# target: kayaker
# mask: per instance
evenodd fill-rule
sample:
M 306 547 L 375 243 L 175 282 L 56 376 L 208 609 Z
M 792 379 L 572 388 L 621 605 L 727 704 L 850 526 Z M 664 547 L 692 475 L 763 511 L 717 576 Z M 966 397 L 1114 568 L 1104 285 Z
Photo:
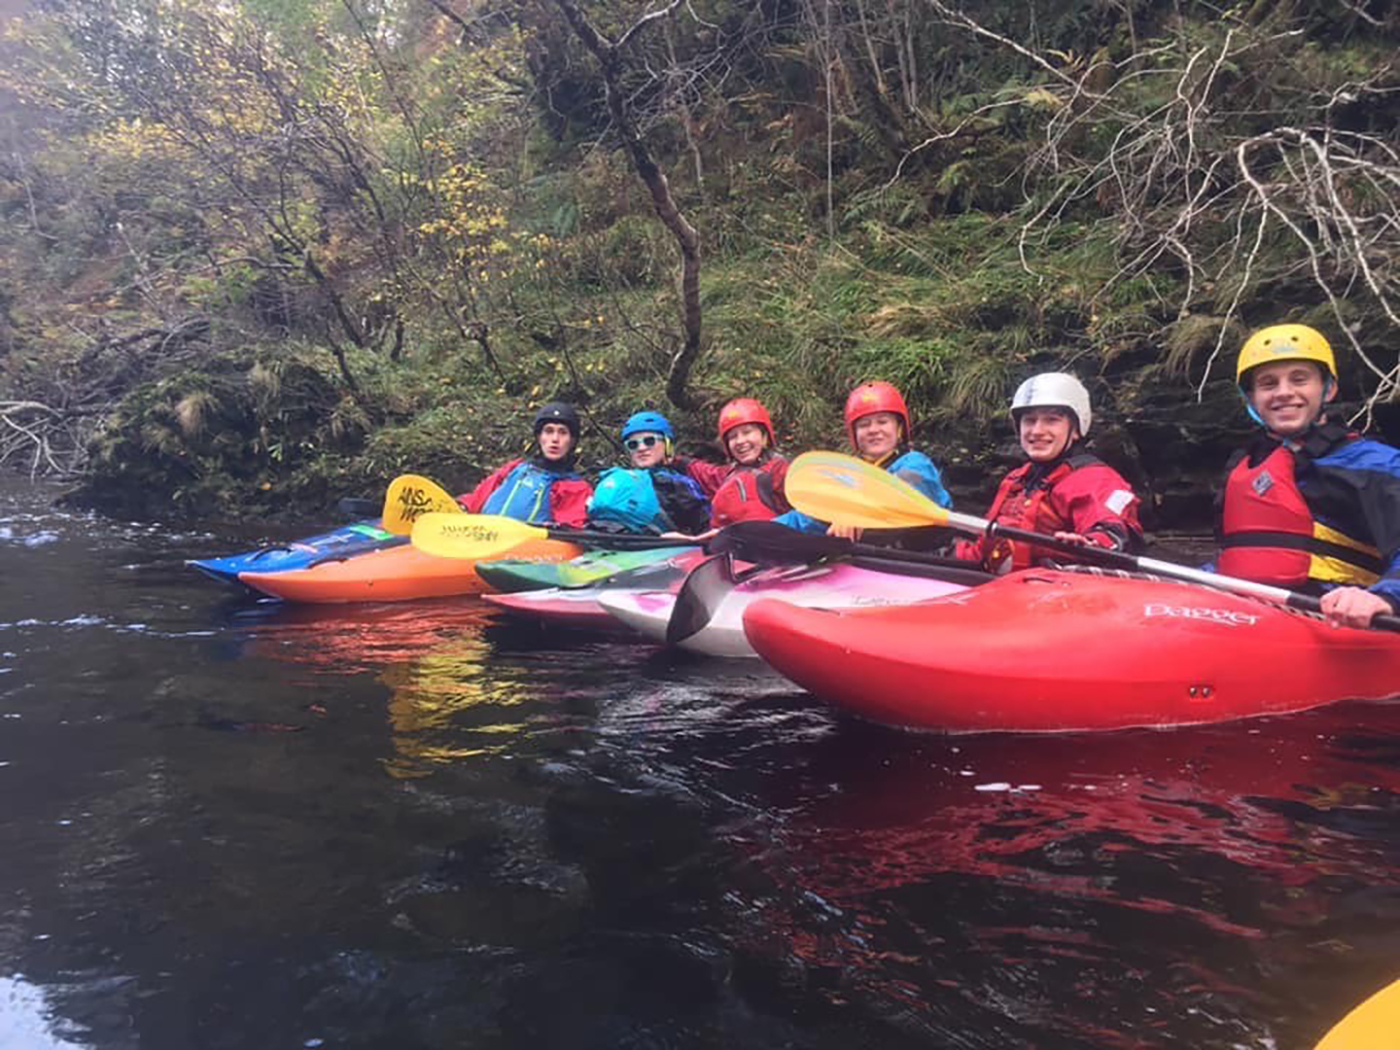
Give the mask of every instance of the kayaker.
M 1123 476 L 1088 450 L 1086 441 L 1093 419 L 1088 389 L 1072 374 L 1054 372 L 1035 375 L 1021 383 L 1012 397 L 1010 412 L 1026 462 L 1012 470 L 1002 481 L 985 518 L 997 524 L 1051 535 L 1062 541 L 1133 553 L 1143 549 L 1143 532 L 1138 515 L 1139 499 Z M 1003 573 L 1051 561 L 1074 561 L 1073 555 L 999 537 L 989 544 L 986 537 L 957 543 L 956 556 L 980 562 L 989 571 Z
M 671 466 L 674 453 L 674 431 L 669 421 L 657 411 L 641 411 L 628 418 L 621 431 L 621 437 L 629 455 L 630 467 L 612 467 L 602 474 L 587 507 L 590 527 L 631 532 L 697 534 L 707 530 L 710 514 L 709 502 L 697 481 Z
M 509 461 L 482 480 L 470 493 L 458 497 L 458 502 L 470 513 L 498 514 L 529 522 L 581 528 L 587 523 L 587 507 L 593 488 L 576 468 L 576 451 L 581 431 L 579 415 L 573 405 L 563 402 L 551 402 L 541 407 L 534 417 L 533 428 L 537 451 L 529 457 Z
M 1237 381 L 1251 417 L 1264 429 L 1231 460 L 1219 503 L 1218 536 L 1221 549 L 1216 566 L 1221 573 L 1321 595 L 1322 612 L 1334 625 L 1368 627 L 1374 615 L 1400 613 L 1400 450 L 1363 436 L 1327 418 L 1326 407 L 1337 396 L 1337 365 L 1331 346 L 1320 332 L 1301 324 L 1281 324 L 1258 330 L 1245 342 L 1237 362 Z
M 769 520 L 792 509 L 785 499 L 783 487 L 788 465 L 787 459 L 776 451 L 773 425 L 769 414 L 762 402 L 752 398 L 737 398 L 727 403 L 720 411 L 717 425 L 719 442 L 730 460 L 725 464 L 715 464 L 684 456 L 675 456 L 672 465 L 692 477 L 711 499 L 710 533 L 737 521 Z
M 929 457 L 911 447 L 911 417 L 903 396 L 896 387 L 886 381 L 872 381 L 857 386 L 847 398 L 844 413 L 847 435 L 858 456 L 895 474 L 943 507 L 952 507 L 952 499 L 942 483 L 940 472 Z M 805 532 L 860 539 L 860 528 L 824 523 L 793 509 L 775 519 L 780 523 Z M 923 546 L 913 540 L 913 534 L 924 533 L 931 539 L 934 530 L 900 530 L 899 536 L 881 529 L 882 540 Z

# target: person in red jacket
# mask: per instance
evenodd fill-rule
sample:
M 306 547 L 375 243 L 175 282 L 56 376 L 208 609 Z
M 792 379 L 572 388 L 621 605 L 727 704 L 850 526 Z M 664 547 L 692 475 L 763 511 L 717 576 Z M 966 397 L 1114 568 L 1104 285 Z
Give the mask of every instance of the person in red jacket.
M 1083 447 L 1092 421 L 1089 394 L 1077 378 L 1065 373 L 1042 373 L 1023 382 L 1012 399 L 1011 412 L 1027 462 L 1011 471 L 1001 484 L 986 518 L 1000 525 L 1048 534 L 1064 541 L 1118 551 L 1143 549 L 1142 528 L 1138 519 L 1138 498 L 1123 477 Z M 986 538 L 958 543 L 957 556 L 981 562 L 991 572 L 1006 572 L 1053 560 L 1074 560 L 1068 554 L 998 537 L 989 544 Z
M 773 425 L 768 412 L 761 402 L 752 398 L 737 398 L 726 404 L 718 416 L 718 437 L 730 460 L 725 464 L 715 464 L 683 456 L 674 457 L 673 466 L 687 474 L 699 484 L 711 500 L 711 527 L 715 530 L 738 521 L 769 520 L 791 509 L 784 495 L 784 482 L 788 466 L 788 460 L 776 451 Z
M 581 528 L 587 524 L 587 506 L 593 488 L 575 468 L 576 450 L 580 434 L 580 420 L 574 406 L 561 402 L 553 402 L 543 406 L 535 416 L 533 428 L 539 451 L 531 457 L 511 460 L 486 477 L 469 493 L 458 497 L 458 502 L 470 513 L 499 514 L 532 523 Z
M 1310 326 L 1289 323 L 1265 327 L 1249 336 L 1237 359 L 1237 381 L 1249 413 L 1262 431 L 1230 460 L 1220 501 L 1217 532 L 1221 547 L 1215 568 L 1224 574 L 1318 595 L 1323 615 L 1335 626 L 1368 627 L 1375 616 L 1400 612 L 1400 450 L 1354 431 L 1341 420 L 1331 418 L 1329 407 L 1338 394 L 1338 365 L 1326 336 Z

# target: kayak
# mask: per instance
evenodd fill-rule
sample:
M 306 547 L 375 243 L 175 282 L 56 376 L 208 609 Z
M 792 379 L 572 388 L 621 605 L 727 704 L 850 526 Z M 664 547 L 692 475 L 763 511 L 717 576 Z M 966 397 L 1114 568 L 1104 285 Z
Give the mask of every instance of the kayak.
M 1080 572 L 1031 570 L 942 599 L 900 609 L 817 611 L 778 601 L 755 602 L 745 613 L 745 633 L 753 648 L 780 673 L 847 713 L 896 727 L 957 733 L 990 731 L 1051 732 L 1197 724 L 1298 711 L 1344 699 L 1383 699 L 1400 692 L 1400 636 L 1389 632 L 1330 628 L 1318 617 L 1208 588 L 1156 578 L 1103 576 Z
M 536 620 L 546 625 L 608 632 L 627 631 L 626 627 L 600 604 L 600 597 L 607 594 L 641 590 L 648 591 L 669 590 L 673 595 L 681 587 L 694 564 L 706 556 L 700 548 L 688 547 L 660 562 L 622 572 L 590 586 L 578 588 L 559 587 L 509 593 L 484 594 L 482 598 L 513 616 Z
M 1316 1050 L 1398 1050 L 1400 1046 L 1400 981 L 1396 981 L 1377 992 L 1348 1013 L 1317 1045 Z
M 215 558 L 189 560 L 186 564 L 221 582 L 237 584 L 240 572 L 271 573 L 306 568 L 325 558 L 343 558 L 359 553 L 407 544 L 409 538 L 383 530 L 377 518 L 354 523 L 325 533 L 279 545 L 272 545 L 239 554 Z
M 682 553 L 699 551 L 699 547 L 689 545 L 637 550 L 594 550 L 564 562 L 547 563 L 517 558 L 478 562 L 477 572 L 496 592 L 526 591 L 547 588 L 583 588 L 602 581 L 619 573 L 665 561 Z
M 706 626 L 677 644 L 681 648 L 708 655 L 739 658 L 757 656 L 745 635 L 744 612 L 751 604 L 765 598 L 779 599 L 795 607 L 842 608 L 900 605 L 956 594 L 990 577 L 970 569 L 937 568 L 897 571 L 872 567 L 881 563 L 854 564 L 841 562 L 829 564 L 773 567 L 744 578 L 722 598 Z M 599 605 L 627 626 L 655 641 L 665 642 L 677 594 L 663 591 L 608 591 L 599 596 Z
M 283 572 L 240 572 L 240 581 L 269 596 L 292 602 L 335 603 L 362 601 L 396 601 L 480 593 L 489 588 L 476 572 L 474 559 L 440 558 L 425 553 L 412 546 L 397 546 Z M 520 557 L 560 562 L 579 555 L 581 548 L 574 544 L 545 539 L 528 541 L 513 549 Z
M 482 598 L 517 618 L 534 620 L 548 626 L 606 632 L 627 630 L 599 604 L 599 594 L 605 588 L 595 587 L 569 589 L 557 587 L 526 591 L 484 594 Z

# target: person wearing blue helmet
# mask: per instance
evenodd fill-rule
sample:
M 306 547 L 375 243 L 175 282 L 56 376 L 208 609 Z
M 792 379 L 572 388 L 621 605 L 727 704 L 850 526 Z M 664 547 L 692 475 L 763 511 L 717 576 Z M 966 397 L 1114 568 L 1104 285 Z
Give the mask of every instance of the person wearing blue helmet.
M 588 506 L 588 518 L 592 527 L 633 532 L 699 534 L 708 528 L 710 512 L 709 502 L 702 489 L 693 479 L 670 466 L 674 451 L 674 431 L 666 416 L 647 409 L 630 416 L 622 428 L 621 437 L 629 455 L 630 466 L 610 468 L 601 475 Z

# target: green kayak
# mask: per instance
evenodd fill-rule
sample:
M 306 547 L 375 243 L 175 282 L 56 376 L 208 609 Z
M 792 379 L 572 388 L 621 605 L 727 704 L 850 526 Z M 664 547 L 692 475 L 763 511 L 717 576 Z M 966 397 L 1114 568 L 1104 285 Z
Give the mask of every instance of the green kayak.
M 475 566 L 478 574 L 493 590 L 507 593 L 550 588 L 572 589 L 586 587 L 621 572 L 652 565 L 700 550 L 697 546 L 688 545 L 640 550 L 603 550 L 591 551 L 572 560 L 550 563 L 513 559 L 479 562 Z

